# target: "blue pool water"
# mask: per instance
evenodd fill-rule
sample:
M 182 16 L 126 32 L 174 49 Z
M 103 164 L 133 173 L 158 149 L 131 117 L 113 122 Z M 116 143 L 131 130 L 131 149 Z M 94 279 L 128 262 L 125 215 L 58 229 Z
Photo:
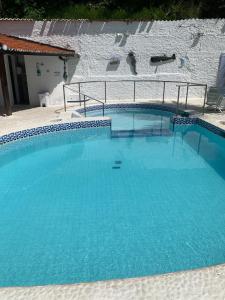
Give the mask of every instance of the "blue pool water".
M 0 286 L 19 286 L 72 283 L 150 275 L 208 266 L 225 262 L 225 140 L 196 125 L 179 127 L 169 136 L 151 136 L 131 138 L 111 138 L 110 128 L 85 129 L 45 135 L 1 146 L 0 156 Z
M 170 118 L 172 115 L 172 113 L 166 111 L 162 111 L 154 109 L 127 108 L 115 108 L 111 109 L 105 109 L 105 116 L 108 116 L 112 118 L 112 130 L 135 130 L 153 128 L 153 129 L 168 128 L 170 127 Z M 87 116 L 102 116 L 102 110 L 95 110 L 93 111 L 87 112 Z

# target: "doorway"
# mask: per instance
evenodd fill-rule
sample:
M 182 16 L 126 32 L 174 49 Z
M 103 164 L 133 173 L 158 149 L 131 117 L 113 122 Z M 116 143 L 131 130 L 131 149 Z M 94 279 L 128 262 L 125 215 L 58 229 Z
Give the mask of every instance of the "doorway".
M 27 80 L 25 64 L 24 56 L 22 55 L 9 55 L 8 57 L 9 67 L 11 79 L 12 90 L 14 102 L 15 105 L 29 105 L 29 96 L 28 91 Z

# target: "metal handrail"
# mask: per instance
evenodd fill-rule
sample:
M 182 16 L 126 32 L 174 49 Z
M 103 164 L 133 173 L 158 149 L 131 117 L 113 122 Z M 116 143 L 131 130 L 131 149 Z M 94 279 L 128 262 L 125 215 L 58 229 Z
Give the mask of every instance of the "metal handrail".
M 64 109 L 66 113 L 66 103 L 65 92 L 65 88 L 69 89 L 70 90 L 79 94 L 79 100 L 77 101 L 74 100 L 69 102 L 79 102 L 81 106 L 81 102 L 85 103 L 84 104 L 84 112 L 86 118 L 86 102 L 91 101 L 89 100 L 93 100 L 97 102 L 102 104 L 102 108 L 103 116 L 104 116 L 105 107 L 104 107 L 105 105 L 103 101 L 102 103 L 102 101 L 91 96 L 89 96 L 86 94 L 81 93 L 79 88 L 79 91 L 78 91 L 71 88 L 70 88 L 64 84 L 63 86 L 64 102 Z M 81 100 L 81 95 L 84 96 L 84 100 Z
M 188 82 L 184 81 L 161 80 L 143 79 L 134 79 L 136 80 L 130 79 L 122 79 L 120 80 L 99 80 L 81 81 L 73 82 L 63 85 L 69 85 L 81 83 L 104 82 L 134 82 L 132 81 L 139 82 L 158 82 L 175 83 L 187 84 Z M 205 86 L 205 84 L 192 82 L 190 82 L 188 83 L 191 84 L 201 86 Z
M 104 80 L 95 80 L 83 81 L 73 82 L 68 84 L 64 84 L 63 86 L 64 94 L 64 105 L 66 105 L 65 96 L 65 88 L 72 89 L 67 86 L 76 85 L 74 84 L 78 85 L 78 90 L 80 91 L 76 91 L 79 95 L 79 101 L 76 101 L 81 103 L 81 95 L 84 95 L 92 99 L 101 103 L 104 103 L 98 99 L 96 99 L 80 92 L 81 88 L 81 84 L 94 83 L 104 83 L 104 100 L 106 104 L 107 100 L 107 83 L 124 82 L 133 82 L 133 100 L 135 103 L 136 99 L 136 83 L 141 82 L 154 82 L 163 83 L 162 104 L 166 103 L 165 102 L 165 96 L 166 84 L 171 83 L 177 84 L 178 89 L 177 94 L 176 113 L 177 115 L 179 111 L 180 97 L 180 88 L 182 87 L 186 87 L 185 106 L 185 110 L 187 107 L 189 92 L 189 88 L 192 87 L 202 87 L 205 89 L 204 96 L 204 102 L 202 108 L 202 113 L 204 114 L 206 102 L 207 92 L 207 84 L 198 83 L 194 82 L 176 81 L 170 80 L 163 80 L 143 79 L 139 79 L 135 80 L 131 79 L 123 79 L 119 80 L 112 80 L 108 81 Z

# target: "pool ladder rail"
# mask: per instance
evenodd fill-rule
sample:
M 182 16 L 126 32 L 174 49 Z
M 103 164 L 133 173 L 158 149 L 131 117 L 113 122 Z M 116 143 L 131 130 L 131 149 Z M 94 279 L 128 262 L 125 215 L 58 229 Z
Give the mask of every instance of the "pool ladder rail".
M 86 118 L 87 114 L 87 107 L 86 103 L 91 100 L 100 103 L 102 106 L 102 115 L 104 118 L 105 112 L 105 104 L 104 102 L 93 97 L 87 95 L 80 92 L 80 90 L 78 91 L 67 86 L 68 85 L 63 85 L 64 103 L 64 109 L 66 113 L 66 103 L 79 103 L 81 107 L 81 103 L 83 103 L 84 107 L 84 115 Z M 68 100 L 66 101 L 65 94 L 65 89 L 68 89 L 76 94 L 78 93 L 79 95 L 79 99 L 77 100 Z
M 176 116 L 179 112 L 180 102 L 181 89 L 185 88 L 185 109 L 187 109 L 189 94 L 191 87 L 199 87 L 204 90 L 203 95 L 203 100 L 202 113 L 204 114 L 206 104 L 207 96 L 207 84 L 191 82 L 180 81 L 162 80 L 143 79 L 133 80 L 126 80 L 111 80 L 109 81 L 103 80 L 81 81 L 68 83 L 63 85 L 64 108 L 66 112 L 67 107 L 67 103 L 79 103 L 80 105 L 84 102 L 84 113 L 86 117 L 86 102 L 92 100 L 101 104 L 102 106 L 102 113 L 104 117 L 104 109 L 105 111 L 104 103 L 106 103 L 108 99 L 108 89 L 107 91 L 108 86 L 117 83 L 132 83 L 131 87 L 133 94 L 131 101 L 135 102 L 137 98 L 137 83 L 161 83 L 162 89 L 162 104 L 165 104 L 165 100 L 166 88 L 170 84 L 175 84 L 177 88 L 176 103 Z M 102 84 L 104 100 L 100 100 L 96 98 L 81 92 L 81 86 L 83 89 L 86 84 L 90 84 L 92 85 L 98 83 Z M 78 100 L 66 100 L 66 91 L 69 90 L 71 97 L 71 92 L 78 95 Z M 78 90 L 71 88 L 75 86 Z

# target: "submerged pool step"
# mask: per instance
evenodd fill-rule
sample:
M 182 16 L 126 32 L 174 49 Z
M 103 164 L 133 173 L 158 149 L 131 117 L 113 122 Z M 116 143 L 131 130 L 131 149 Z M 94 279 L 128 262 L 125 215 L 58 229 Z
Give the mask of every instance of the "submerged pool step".
M 172 131 L 169 129 L 149 129 L 149 128 L 147 129 L 129 130 L 111 130 L 111 137 L 113 138 L 132 137 L 136 137 L 153 136 L 170 136 L 172 135 Z

